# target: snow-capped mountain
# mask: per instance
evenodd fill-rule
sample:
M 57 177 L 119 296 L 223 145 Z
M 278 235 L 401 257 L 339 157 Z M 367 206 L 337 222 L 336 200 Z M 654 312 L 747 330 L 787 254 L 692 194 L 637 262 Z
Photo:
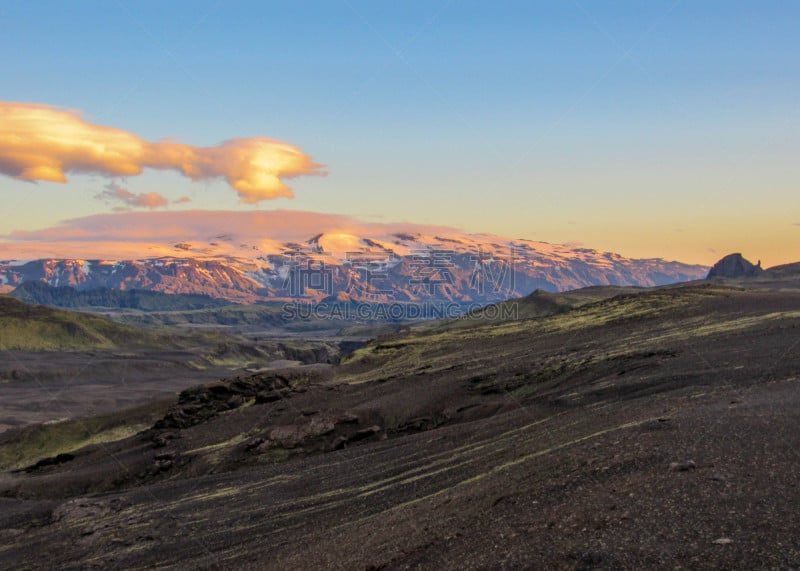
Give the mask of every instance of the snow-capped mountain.
M 28 261 L 0 261 L 0 284 L 14 286 L 29 280 L 38 280 L 54 286 L 72 286 L 80 290 L 100 287 L 153 290 L 168 293 L 200 293 L 235 301 L 306 299 L 318 301 L 329 297 L 341 300 L 388 302 L 426 301 L 491 302 L 529 294 L 538 288 L 552 292 L 606 284 L 650 286 L 704 278 L 709 268 L 658 259 L 629 259 L 613 253 L 525 240 L 511 240 L 492 235 L 455 233 L 436 235 L 403 232 L 366 235 L 327 231 L 302 241 L 261 240 L 252 244 L 240 243 L 230 236 L 219 236 L 202 243 L 174 243 L 159 251 L 159 256 L 128 260 L 43 259 Z

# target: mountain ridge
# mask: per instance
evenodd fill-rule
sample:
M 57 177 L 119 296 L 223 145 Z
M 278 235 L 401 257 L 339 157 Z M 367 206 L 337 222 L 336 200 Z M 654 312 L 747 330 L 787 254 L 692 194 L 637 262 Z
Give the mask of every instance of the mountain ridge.
M 175 294 L 200 294 L 232 301 L 252 303 L 261 300 L 295 300 L 318 301 L 345 293 L 350 300 L 376 302 L 414 302 L 441 301 L 465 303 L 488 303 L 526 295 L 537 289 L 553 292 L 598 285 L 655 286 L 704 278 L 709 267 L 659 259 L 630 259 L 610 252 L 527 240 L 514 240 L 486 234 L 440 233 L 431 235 L 405 232 L 363 235 L 344 232 L 321 232 L 305 240 L 241 242 L 230 236 L 217 236 L 207 242 L 175 242 L 161 256 L 116 260 L 63 258 L 0 261 L 0 285 L 16 287 L 25 282 L 40 281 L 54 287 L 70 285 L 80 291 L 101 288 L 124 290 L 133 289 Z

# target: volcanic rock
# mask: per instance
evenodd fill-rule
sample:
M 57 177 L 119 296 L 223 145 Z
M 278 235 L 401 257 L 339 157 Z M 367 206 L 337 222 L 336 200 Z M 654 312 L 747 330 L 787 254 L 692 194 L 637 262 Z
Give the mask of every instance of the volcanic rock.
M 756 276 L 762 273 L 761 263 L 759 260 L 755 266 L 743 257 L 740 253 L 735 253 L 724 257 L 715 264 L 709 272 L 707 278 L 719 277 L 730 278 L 751 277 Z

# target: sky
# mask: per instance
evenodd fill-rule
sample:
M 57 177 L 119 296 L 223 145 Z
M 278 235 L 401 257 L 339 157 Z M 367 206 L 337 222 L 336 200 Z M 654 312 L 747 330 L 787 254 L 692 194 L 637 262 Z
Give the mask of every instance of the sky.
M 62 222 L 101 214 L 195 210 L 219 212 L 221 228 L 229 211 L 292 210 L 342 215 L 368 223 L 416 223 L 608 250 L 630 257 L 658 257 L 708 265 L 734 251 L 768 266 L 800 260 L 800 4 L 788 1 L 424 1 L 340 0 L 276 2 L 219 1 L 0 1 L 0 237 L 63 228 Z

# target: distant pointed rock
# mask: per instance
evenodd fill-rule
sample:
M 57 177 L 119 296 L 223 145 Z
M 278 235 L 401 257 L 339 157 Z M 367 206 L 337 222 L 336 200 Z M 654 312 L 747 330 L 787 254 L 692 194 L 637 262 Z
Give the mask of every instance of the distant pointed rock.
M 724 257 L 715 264 L 711 269 L 707 277 L 710 278 L 718 277 L 731 278 L 750 277 L 759 275 L 764 271 L 761 267 L 760 261 L 755 265 L 748 261 L 739 253 L 735 253 Z

